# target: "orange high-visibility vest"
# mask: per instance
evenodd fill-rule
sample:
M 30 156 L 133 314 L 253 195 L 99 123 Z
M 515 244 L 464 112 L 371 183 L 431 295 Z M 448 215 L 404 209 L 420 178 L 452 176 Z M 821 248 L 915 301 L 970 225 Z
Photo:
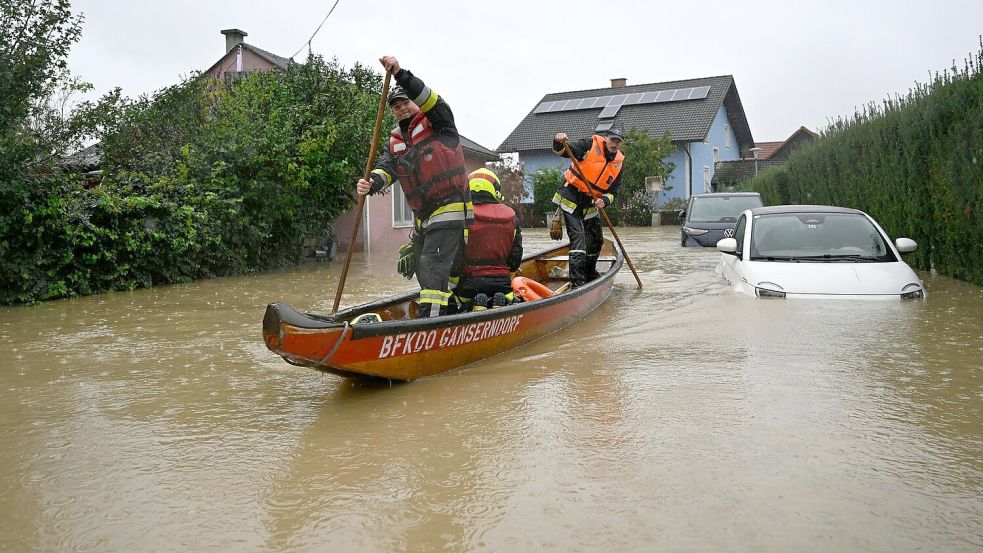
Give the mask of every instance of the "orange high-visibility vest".
M 591 196 L 588 186 L 592 187 L 601 194 L 607 191 L 621 171 L 624 157 L 620 150 L 616 155 L 614 160 L 609 162 L 606 158 L 604 147 L 604 138 L 595 134 L 592 138 L 592 145 L 579 165 L 584 174 L 578 175 L 575 170 L 572 162 L 564 174 L 566 181 L 574 186 L 589 196 Z

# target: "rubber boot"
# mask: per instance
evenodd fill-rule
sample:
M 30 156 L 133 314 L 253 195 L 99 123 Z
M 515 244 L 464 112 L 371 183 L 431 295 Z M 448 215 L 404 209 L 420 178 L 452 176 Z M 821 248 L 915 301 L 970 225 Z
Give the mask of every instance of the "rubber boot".
M 584 285 L 586 282 L 585 268 L 587 260 L 586 252 L 571 252 L 569 256 L 569 277 L 572 288 L 577 288 Z

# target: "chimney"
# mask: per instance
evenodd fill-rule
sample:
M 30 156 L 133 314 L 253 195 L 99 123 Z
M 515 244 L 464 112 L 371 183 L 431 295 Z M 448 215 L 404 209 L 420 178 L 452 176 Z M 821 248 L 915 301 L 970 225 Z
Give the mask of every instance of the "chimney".
M 247 33 L 239 29 L 232 29 L 221 30 L 221 32 L 226 38 L 225 51 L 226 53 L 231 50 L 236 46 L 242 43 L 245 36 L 247 36 Z
M 611 78 L 611 88 L 621 88 L 626 87 L 626 78 Z

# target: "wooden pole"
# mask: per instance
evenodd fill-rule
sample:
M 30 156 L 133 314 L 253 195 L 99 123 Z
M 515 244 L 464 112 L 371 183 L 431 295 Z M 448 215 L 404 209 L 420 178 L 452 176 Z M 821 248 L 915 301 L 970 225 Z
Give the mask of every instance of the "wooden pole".
M 600 213 L 615 239 L 627 262 L 638 284 L 638 289 L 642 289 L 642 283 L 638 274 L 630 258 L 612 224 L 604 208 L 599 208 Z M 565 140 L 563 144 L 565 151 L 570 158 L 578 174 L 582 176 L 583 174 L 578 161 Z M 596 191 L 590 186 L 587 187 L 592 200 L 598 198 Z
M 360 227 L 366 196 L 358 195 L 354 224 L 343 269 L 340 278 L 331 313 L 337 312 L 347 276 L 358 231 Z M 372 169 L 385 110 L 391 76 L 391 72 L 387 70 L 378 110 L 369 154 L 363 175 L 363 179 L 368 180 Z

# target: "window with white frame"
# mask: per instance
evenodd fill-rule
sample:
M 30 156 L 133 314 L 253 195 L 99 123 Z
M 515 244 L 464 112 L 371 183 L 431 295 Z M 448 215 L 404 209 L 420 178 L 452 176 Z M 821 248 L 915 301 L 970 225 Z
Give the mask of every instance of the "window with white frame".
M 405 198 L 401 185 L 397 182 L 392 185 L 393 224 L 393 228 L 403 228 L 412 227 L 414 223 L 414 218 L 413 213 Z
M 720 153 L 719 148 L 715 147 L 713 149 L 713 161 L 716 165 L 720 160 Z
M 724 138 L 724 144 L 725 148 L 730 149 L 731 147 L 731 142 L 730 129 L 728 125 L 723 126 Z
M 703 176 L 704 192 L 710 191 L 710 186 L 711 174 L 709 166 L 704 166 Z

